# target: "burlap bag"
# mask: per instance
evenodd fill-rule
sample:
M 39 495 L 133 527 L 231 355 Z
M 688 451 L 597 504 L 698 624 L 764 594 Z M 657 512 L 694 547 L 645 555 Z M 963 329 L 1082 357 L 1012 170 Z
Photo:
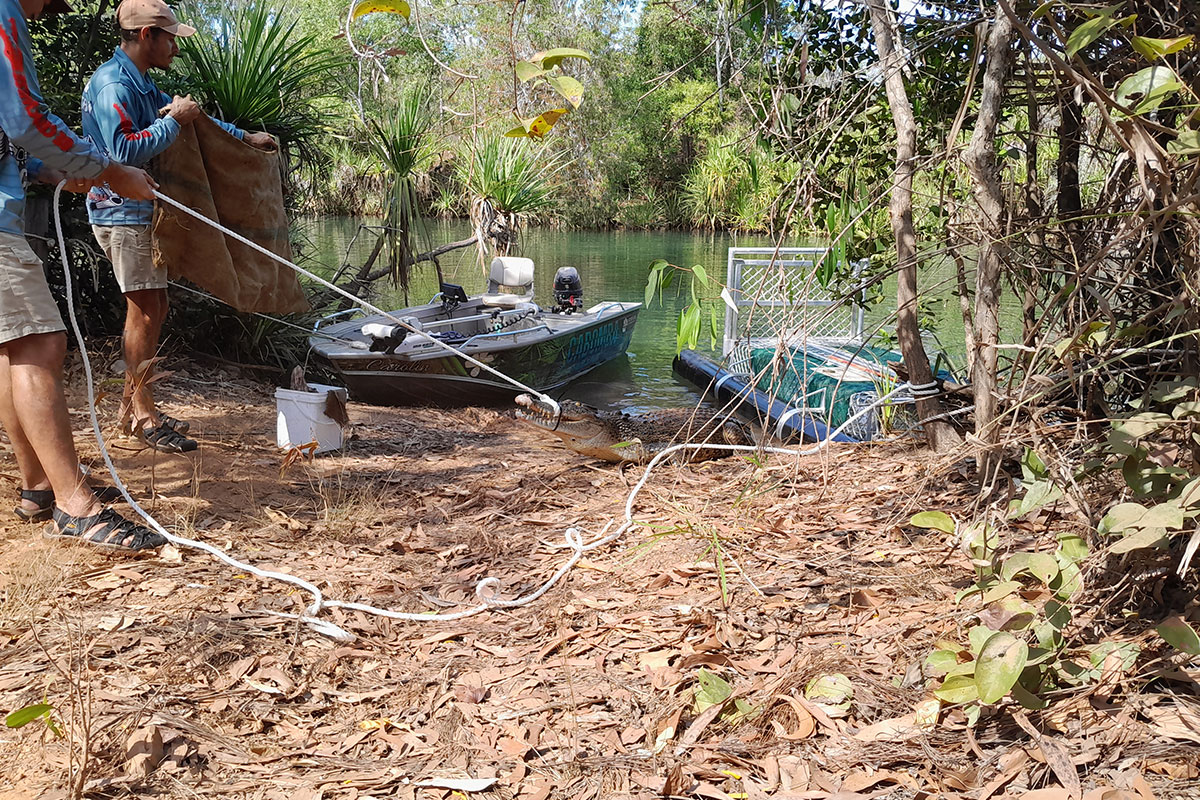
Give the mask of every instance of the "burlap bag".
M 291 255 L 277 153 L 258 150 L 230 135 L 203 115 L 194 122 L 183 126 L 175 143 L 156 158 L 151 168 L 161 192 L 289 261 Z M 241 312 L 288 313 L 307 311 L 310 307 L 294 271 L 179 210 L 156 201 L 152 235 L 154 265 L 167 269 L 171 278 L 186 278 Z

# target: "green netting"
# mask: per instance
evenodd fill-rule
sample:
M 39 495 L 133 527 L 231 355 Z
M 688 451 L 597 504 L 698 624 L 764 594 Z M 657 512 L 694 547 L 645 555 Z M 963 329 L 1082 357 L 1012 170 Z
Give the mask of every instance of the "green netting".
M 856 411 L 894 388 L 897 382 L 894 373 L 886 364 L 902 360 L 900 354 L 879 347 L 850 345 L 838 347 L 809 342 L 805 345 L 788 348 L 756 348 L 751 351 L 752 374 L 758 376 L 757 387 L 791 406 L 804 408 L 833 428 L 840 426 Z M 871 438 L 878 428 L 877 415 L 869 419 L 849 433 L 857 439 Z M 857 402 L 853 402 L 854 395 L 865 395 Z

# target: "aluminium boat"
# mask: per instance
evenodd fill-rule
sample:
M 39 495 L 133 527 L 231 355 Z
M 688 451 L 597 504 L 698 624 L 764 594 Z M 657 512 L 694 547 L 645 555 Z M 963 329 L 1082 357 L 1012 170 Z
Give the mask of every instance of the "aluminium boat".
M 499 257 L 492 261 L 487 293 L 468 297 L 459 285 L 445 284 L 430 303 L 331 324 L 318 323 L 308 341 L 318 363 L 339 376 L 355 401 L 381 405 L 431 405 L 447 407 L 509 403 L 523 390 L 436 343 L 444 343 L 535 390 L 547 393 L 626 353 L 642 303 L 610 301 L 583 308 L 581 283 L 575 267 L 560 267 L 554 279 L 554 306 L 544 309 L 533 301 L 534 264 L 529 258 Z

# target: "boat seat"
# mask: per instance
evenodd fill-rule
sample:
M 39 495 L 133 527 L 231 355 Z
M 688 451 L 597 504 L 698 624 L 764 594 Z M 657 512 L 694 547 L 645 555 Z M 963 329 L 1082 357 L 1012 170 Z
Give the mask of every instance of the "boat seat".
M 487 292 L 480 296 L 481 303 L 486 306 L 510 309 L 532 301 L 534 294 L 534 262 L 528 258 L 508 256 L 494 258 L 491 264 Z

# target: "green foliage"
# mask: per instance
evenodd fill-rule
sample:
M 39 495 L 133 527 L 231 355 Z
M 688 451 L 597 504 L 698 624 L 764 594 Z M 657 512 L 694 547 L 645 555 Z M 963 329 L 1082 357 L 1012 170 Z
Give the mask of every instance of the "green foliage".
M 733 692 L 732 686 L 721 677 L 703 667 L 697 670 L 697 684 L 693 690 L 693 712 L 699 714 L 715 706 L 722 706 L 719 717 L 734 724 L 745 720 L 759 713 L 760 709 L 737 697 L 729 702 Z
M 197 35 L 179 40 L 183 57 L 183 81 L 205 106 L 215 110 L 222 119 L 243 128 L 265 130 L 278 138 L 282 146 L 295 152 L 305 166 L 314 166 L 320 159 L 320 140 L 328 128 L 318 104 L 327 95 L 327 76 L 343 62 L 314 36 L 298 33 L 296 18 L 263 0 L 229 6 L 221 16 L 206 19 L 196 6 L 186 6 L 184 11 L 196 21 Z
M 472 144 L 467 152 L 456 161 L 455 173 L 458 180 L 470 195 L 470 215 L 481 254 L 489 244 L 496 255 L 506 255 L 515 243 L 523 218 L 552 209 L 557 198 L 553 178 L 565 166 L 561 157 L 550 155 L 544 147 L 536 150 L 531 140 L 489 136 Z
M 456 175 L 472 197 L 485 200 L 502 214 L 532 214 L 547 210 L 555 204 L 554 176 L 563 167 L 563 159 L 523 141 L 491 136 L 485 138 L 476 146 L 469 147 L 466 153 L 456 163 Z
M 711 346 L 715 346 L 719 322 L 718 317 L 719 305 L 714 295 L 719 284 L 708 276 L 702 264 L 693 265 L 690 269 L 674 265 L 662 259 L 656 259 L 649 267 L 649 274 L 645 292 L 644 304 L 649 308 L 656 296 L 661 297 L 674 282 L 677 274 L 689 275 L 688 288 L 689 304 L 681 311 L 677 321 L 677 334 L 676 351 L 696 347 L 702 330 L 707 330 Z
M 52 733 L 58 738 L 63 738 L 63 733 L 61 727 L 53 715 L 56 709 L 50 704 L 43 700 L 43 702 L 27 705 L 8 714 L 5 718 L 5 726 L 12 729 L 19 729 L 37 720 L 41 720 Z
M 696 161 L 686 178 L 683 187 L 684 207 L 693 224 L 699 227 L 726 228 L 747 231 L 773 231 L 777 227 L 773 211 L 785 185 L 793 179 L 799 165 L 781 158 L 764 145 L 751 141 L 736 133 L 729 133 L 712 140 L 703 156 Z
M 409 283 L 409 271 L 416 249 L 415 240 L 428 241 L 428 235 L 421 212 L 415 181 L 416 172 L 426 164 L 433 151 L 429 135 L 433 123 L 428 89 L 416 88 L 407 92 L 394 108 L 380 113 L 378 119 L 367 120 L 369 148 L 384 168 L 386 190 L 385 227 L 389 253 L 388 264 L 393 278 L 407 291 Z

